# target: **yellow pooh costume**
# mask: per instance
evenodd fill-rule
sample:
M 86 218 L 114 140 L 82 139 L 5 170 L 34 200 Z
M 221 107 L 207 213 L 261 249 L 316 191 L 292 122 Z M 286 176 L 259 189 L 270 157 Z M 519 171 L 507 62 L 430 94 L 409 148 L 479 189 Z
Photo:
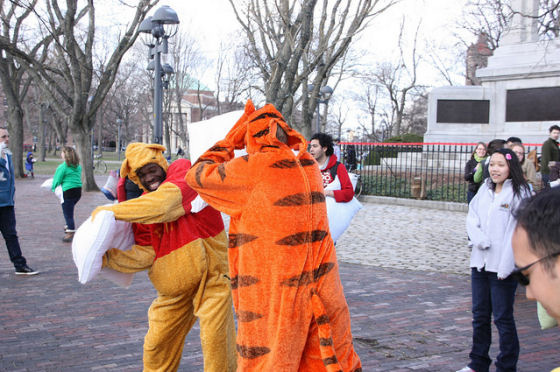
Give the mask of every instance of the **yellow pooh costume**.
M 103 258 L 103 266 L 122 272 L 129 273 L 147 270 L 158 295 L 151 305 L 148 313 L 149 327 L 144 343 L 144 371 L 176 371 L 179 365 L 186 336 L 198 317 L 200 321 L 200 336 L 204 359 L 204 371 L 236 371 L 235 337 L 230 284 L 228 277 L 227 250 L 228 244 L 221 215 L 209 205 L 195 214 L 191 212 L 191 204 L 198 194 L 185 183 L 185 176 L 191 165 L 187 159 L 180 159 L 169 165 L 162 154 L 166 147 L 155 144 L 133 143 L 127 147 L 126 158 L 121 167 L 121 177 L 127 177 L 145 190 L 136 172 L 146 164 L 157 163 L 166 173 L 164 182 L 154 191 L 146 193 L 140 197 L 110 206 L 98 207 L 93 213 L 93 217 L 100 210 L 111 210 L 117 219 L 144 224 L 149 228 L 151 239 L 139 238 L 130 251 L 110 249 Z

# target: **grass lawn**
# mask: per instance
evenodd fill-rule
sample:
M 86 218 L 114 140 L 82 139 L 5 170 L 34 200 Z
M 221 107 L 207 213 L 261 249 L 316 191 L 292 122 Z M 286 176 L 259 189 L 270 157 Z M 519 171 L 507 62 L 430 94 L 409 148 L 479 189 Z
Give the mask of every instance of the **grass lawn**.
M 57 152 L 56 155 L 51 154 L 47 154 L 45 163 L 37 159 L 38 153 L 33 154 L 37 160 L 34 164 L 34 173 L 38 175 L 53 175 L 58 165 L 62 163 L 62 159 L 60 157 L 60 152 Z M 118 153 L 114 152 L 103 152 L 102 158 L 107 164 L 108 170 L 115 170 L 120 169 L 120 163 L 118 163 Z M 177 159 L 176 155 L 172 155 L 171 162 Z M 121 161 L 124 160 L 124 152 L 121 152 Z M 25 155 L 23 160 L 25 164 Z

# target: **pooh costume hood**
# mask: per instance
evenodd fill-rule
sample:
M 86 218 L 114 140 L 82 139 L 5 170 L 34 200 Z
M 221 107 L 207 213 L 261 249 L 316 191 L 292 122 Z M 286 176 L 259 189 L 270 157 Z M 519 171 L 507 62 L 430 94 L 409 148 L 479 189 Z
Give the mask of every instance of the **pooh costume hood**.
M 140 197 L 109 206 L 98 207 L 93 214 L 101 210 L 111 210 L 117 219 L 142 224 L 149 228 L 148 240 L 139 241 L 128 251 L 110 249 L 103 258 L 103 265 L 122 272 L 131 273 L 146 270 L 158 294 L 148 311 L 149 327 L 144 343 L 144 371 L 177 371 L 181 358 L 185 337 L 198 318 L 200 322 L 200 336 L 204 359 L 204 370 L 219 372 L 236 370 L 234 342 L 235 335 L 227 261 L 227 239 L 220 213 L 209 205 L 193 214 L 191 205 L 197 194 L 185 181 L 186 174 L 190 167 L 190 161 L 181 158 L 169 165 L 163 156 L 164 147 L 157 144 L 132 143 L 126 149 L 126 159 L 121 166 L 121 177 L 127 176 L 143 189 L 136 171 L 148 163 L 156 163 L 166 171 L 166 178 L 155 191 L 145 193 Z
M 234 304 L 238 319 L 237 346 L 239 371 L 361 371 L 361 362 L 353 348 L 349 313 L 339 276 L 335 248 L 329 233 L 322 179 L 317 163 L 307 151 L 307 144 L 302 135 L 290 127 L 273 105 L 267 105 L 257 111 L 249 100 L 242 116 L 225 137 L 202 155 L 187 175 L 187 182 L 210 205 L 231 216 L 228 252 Z M 247 148 L 247 155 L 234 159 L 234 149 Z
M 127 146 L 125 154 L 125 159 L 121 165 L 120 176 L 124 178 L 127 177 L 141 188 L 142 190 L 147 191 L 141 183 L 136 173 L 137 170 L 150 163 L 157 163 L 166 173 L 168 168 L 168 163 L 162 153 L 167 149 L 163 146 L 158 144 L 132 143 Z

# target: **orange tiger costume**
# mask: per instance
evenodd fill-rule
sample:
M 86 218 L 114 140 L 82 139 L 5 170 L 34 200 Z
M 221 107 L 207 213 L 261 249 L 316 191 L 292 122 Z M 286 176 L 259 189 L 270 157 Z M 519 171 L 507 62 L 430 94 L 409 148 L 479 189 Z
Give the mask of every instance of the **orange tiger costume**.
M 350 326 L 350 317 L 339 276 L 335 249 L 329 233 L 322 179 L 317 164 L 307 150 L 307 144 L 302 135 L 288 126 L 280 114 L 271 104 L 257 111 L 249 100 L 242 116 L 225 138 L 203 154 L 187 175 L 187 182 L 204 200 L 217 209 L 231 216 L 228 253 L 234 303 L 238 319 L 237 347 L 238 355 L 238 371 L 361 371 L 361 362 L 353 347 Z M 246 148 L 248 155 L 234 159 L 234 149 Z M 277 133 L 287 135 L 284 143 L 277 138 Z M 291 149 L 299 150 L 297 156 Z

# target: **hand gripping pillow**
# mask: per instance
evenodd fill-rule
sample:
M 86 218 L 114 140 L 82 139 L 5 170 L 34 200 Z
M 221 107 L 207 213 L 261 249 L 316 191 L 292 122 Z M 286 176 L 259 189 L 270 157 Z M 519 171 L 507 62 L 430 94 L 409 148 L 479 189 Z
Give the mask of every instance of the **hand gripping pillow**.
M 362 207 L 361 203 L 354 197 L 348 202 L 337 203 L 333 197 L 326 197 L 327 214 L 329 223 L 329 228 L 333 241 L 336 242 L 341 235 L 348 227 L 353 217 Z M 327 185 L 326 190 L 340 190 L 341 188 L 340 182 L 337 175 L 334 181 Z
M 72 244 L 73 259 L 78 269 L 78 274 L 80 283 L 84 284 L 92 280 L 97 274 L 101 273 L 103 277 L 112 281 L 121 286 L 128 287 L 132 280 L 134 274 L 129 274 L 118 272 L 109 268 L 101 268 L 102 264 L 102 258 L 106 251 L 112 248 L 127 250 L 134 244 L 134 237 L 131 224 L 125 221 L 115 220 L 113 212 L 103 210 L 97 214 L 93 222 L 91 216 L 79 227 L 74 236 Z

